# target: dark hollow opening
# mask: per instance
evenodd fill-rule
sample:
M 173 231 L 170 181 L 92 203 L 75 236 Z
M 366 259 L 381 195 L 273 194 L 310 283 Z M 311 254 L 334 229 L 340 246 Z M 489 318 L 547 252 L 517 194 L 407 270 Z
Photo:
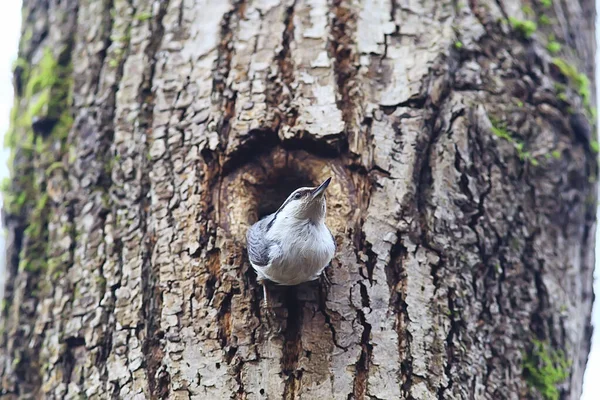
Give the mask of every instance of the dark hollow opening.
M 300 187 L 307 187 L 315 186 L 313 182 L 306 176 L 299 176 L 297 171 L 287 169 L 281 172 L 274 181 L 268 183 L 258 188 L 258 196 L 257 213 L 259 219 L 276 211 L 292 192 Z

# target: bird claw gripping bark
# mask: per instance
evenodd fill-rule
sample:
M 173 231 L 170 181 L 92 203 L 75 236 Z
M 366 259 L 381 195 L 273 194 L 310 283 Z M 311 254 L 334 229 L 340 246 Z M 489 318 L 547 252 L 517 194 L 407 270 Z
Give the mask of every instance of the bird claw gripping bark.
M 277 327 L 276 333 L 280 333 L 281 328 L 277 323 L 276 325 L 277 318 L 271 303 L 269 295 L 269 291 L 267 287 L 267 282 L 264 280 L 260 280 L 259 283 L 263 289 L 263 307 L 266 319 L 270 327 Z
M 332 284 L 331 280 L 329 278 L 325 272 L 326 271 L 324 271 L 321 276 L 321 278 L 322 284 L 323 284 L 328 287 L 330 287 Z

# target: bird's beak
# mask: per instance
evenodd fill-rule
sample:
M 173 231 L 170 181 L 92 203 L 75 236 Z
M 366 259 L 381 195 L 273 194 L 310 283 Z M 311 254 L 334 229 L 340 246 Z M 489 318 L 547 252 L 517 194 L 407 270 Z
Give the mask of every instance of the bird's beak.
M 331 178 L 329 178 L 326 180 L 315 189 L 313 190 L 312 194 L 312 198 L 315 199 L 321 197 L 324 193 L 328 186 L 331 180 Z

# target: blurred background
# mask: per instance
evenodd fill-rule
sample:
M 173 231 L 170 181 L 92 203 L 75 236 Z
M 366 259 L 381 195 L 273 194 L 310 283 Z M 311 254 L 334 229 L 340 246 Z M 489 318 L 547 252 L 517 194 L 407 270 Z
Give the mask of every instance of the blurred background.
M 12 72 L 12 64 L 17 58 L 17 54 L 21 16 L 21 0 L 5 0 L 2 4 L 2 9 L 0 13 L 0 143 L 4 142 L 4 135 L 9 126 L 9 116 L 13 101 Z M 594 285 L 596 296 L 592 318 L 595 328 L 592 344 L 592 348 L 589 359 L 584 382 L 584 391 L 581 400 L 595 400 L 600 399 L 600 327 L 600 278 L 600 233 L 597 233 L 595 278 Z M 0 235 L 0 299 L 3 295 L 4 285 L 4 254 L 5 240 L 4 229 Z M 9 151 L 0 145 L 0 181 L 10 175 L 7 163 Z M 596 76 L 600 77 L 599 71 L 600 61 L 600 48 L 596 54 Z M 600 31 L 600 27 L 597 17 L 596 31 L 597 39 Z M 596 87 L 597 98 L 600 98 L 600 92 Z M 597 0 L 597 8 L 600 9 L 600 0 Z M 600 39 L 596 40 L 600 44 Z

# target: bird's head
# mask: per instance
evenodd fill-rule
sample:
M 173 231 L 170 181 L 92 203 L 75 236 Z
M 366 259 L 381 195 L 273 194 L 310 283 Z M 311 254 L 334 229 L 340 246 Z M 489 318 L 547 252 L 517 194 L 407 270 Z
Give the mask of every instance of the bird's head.
M 309 219 L 315 222 L 320 222 L 324 220 L 326 212 L 326 205 L 325 192 L 332 178 L 329 178 L 316 187 L 302 187 L 295 190 L 286 200 L 276 213 L 284 217 L 292 217 L 298 219 Z

